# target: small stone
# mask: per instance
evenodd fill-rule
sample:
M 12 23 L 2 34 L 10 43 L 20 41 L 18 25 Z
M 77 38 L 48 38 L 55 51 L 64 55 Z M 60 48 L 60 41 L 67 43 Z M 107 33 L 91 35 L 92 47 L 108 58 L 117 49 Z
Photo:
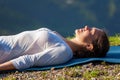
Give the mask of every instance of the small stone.
M 120 76 L 120 73 L 118 73 L 117 76 Z
M 98 80 L 95 78 L 91 78 L 91 80 Z

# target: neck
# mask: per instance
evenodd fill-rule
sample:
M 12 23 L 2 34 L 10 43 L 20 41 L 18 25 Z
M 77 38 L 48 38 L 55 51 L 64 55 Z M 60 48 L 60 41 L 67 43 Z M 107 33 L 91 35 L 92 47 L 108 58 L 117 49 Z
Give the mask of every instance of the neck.
M 70 47 L 72 49 L 73 53 L 77 51 L 77 49 L 78 51 L 80 47 L 76 42 L 75 38 L 73 38 L 69 40 L 65 39 L 67 40 L 65 40 Z

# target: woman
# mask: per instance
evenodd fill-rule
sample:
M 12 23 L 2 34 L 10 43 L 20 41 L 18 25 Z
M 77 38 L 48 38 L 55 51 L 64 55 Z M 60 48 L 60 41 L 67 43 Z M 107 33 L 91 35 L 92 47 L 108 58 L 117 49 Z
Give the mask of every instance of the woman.
M 23 69 L 24 69 L 35 66 L 45 66 L 61 64 L 66 62 L 70 60 L 73 56 L 78 57 L 84 58 L 85 57 L 104 57 L 109 49 L 109 42 L 105 32 L 103 30 L 96 28 L 90 28 L 87 26 L 83 27 L 85 28 L 77 29 L 75 31 L 75 37 L 69 40 L 65 38 L 64 38 L 57 33 L 46 28 L 41 28 L 37 30 L 27 31 L 14 35 L 6 36 L 1 36 L 0 39 L 0 71 L 4 70 Z

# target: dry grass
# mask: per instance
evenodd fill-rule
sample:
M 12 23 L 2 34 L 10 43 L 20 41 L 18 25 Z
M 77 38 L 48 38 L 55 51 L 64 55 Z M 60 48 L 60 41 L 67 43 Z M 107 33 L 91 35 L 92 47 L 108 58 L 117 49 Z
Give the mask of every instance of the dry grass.
M 45 71 L 29 71 L 17 72 L 19 71 L 12 72 L 8 72 L 1 74 L 0 73 L 1 80 L 120 80 L 120 65 L 118 64 L 111 64 L 103 62 L 91 62 L 93 63 L 82 64 L 84 65 L 79 65 L 72 67 L 60 69 L 55 70 L 53 69 Z

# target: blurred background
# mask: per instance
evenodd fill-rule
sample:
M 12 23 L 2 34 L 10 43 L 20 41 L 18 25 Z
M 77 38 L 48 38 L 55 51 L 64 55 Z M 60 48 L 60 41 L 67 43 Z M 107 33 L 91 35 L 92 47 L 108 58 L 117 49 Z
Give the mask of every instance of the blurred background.
M 0 35 L 5 35 L 14 34 L 18 33 L 22 31 L 29 30 L 37 29 L 42 27 L 46 27 L 56 31 L 60 33 L 60 34 L 65 37 L 74 35 L 74 30 L 77 28 L 81 28 L 87 25 L 91 27 L 95 26 L 96 27 L 100 28 L 105 29 L 109 36 L 110 35 L 114 35 L 120 33 L 120 28 L 119 30 L 120 24 L 120 0 L 0 0 Z

